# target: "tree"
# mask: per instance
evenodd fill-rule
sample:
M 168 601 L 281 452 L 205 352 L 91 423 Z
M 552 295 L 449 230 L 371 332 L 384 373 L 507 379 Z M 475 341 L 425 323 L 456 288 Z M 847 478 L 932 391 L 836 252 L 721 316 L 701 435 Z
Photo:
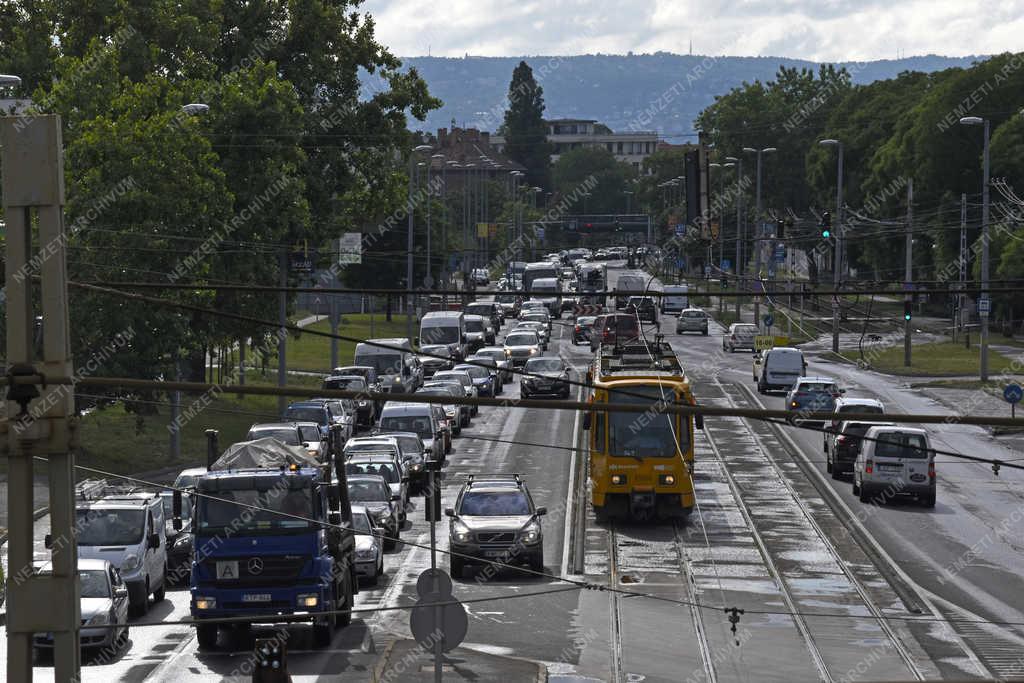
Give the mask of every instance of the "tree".
M 591 188 L 586 203 L 587 213 L 601 214 L 624 213 L 626 201 L 624 193 L 629 187 L 628 185 L 634 174 L 633 169 L 626 163 L 617 161 L 614 156 L 603 147 L 582 147 L 561 155 L 552 170 L 553 181 L 556 192 L 563 196 L 569 196 L 585 185 Z M 582 201 L 577 209 L 582 211 Z
M 550 147 L 547 141 L 547 127 L 543 117 L 545 108 L 542 89 L 536 82 L 531 68 L 524 60 L 514 70 L 508 93 L 509 107 L 505 112 L 504 123 L 504 132 L 506 137 L 505 150 L 509 157 L 526 167 L 527 183 L 532 186 L 549 187 Z

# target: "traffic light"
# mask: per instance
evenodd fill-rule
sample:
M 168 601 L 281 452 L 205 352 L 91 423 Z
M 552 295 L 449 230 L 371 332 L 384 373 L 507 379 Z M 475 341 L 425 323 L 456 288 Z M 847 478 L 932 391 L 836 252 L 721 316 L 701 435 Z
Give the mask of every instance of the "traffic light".
M 909 300 L 904 300 L 904 320 L 909 322 L 912 318 L 912 302 Z
M 720 280 L 721 288 L 724 290 L 728 288 L 728 277 L 726 276 L 722 276 Z
M 831 235 L 831 218 L 830 213 L 827 211 L 822 214 L 820 225 L 822 238 L 829 239 Z
M 776 234 L 776 239 L 781 240 L 785 238 L 785 220 L 780 218 L 781 219 L 777 219 Z

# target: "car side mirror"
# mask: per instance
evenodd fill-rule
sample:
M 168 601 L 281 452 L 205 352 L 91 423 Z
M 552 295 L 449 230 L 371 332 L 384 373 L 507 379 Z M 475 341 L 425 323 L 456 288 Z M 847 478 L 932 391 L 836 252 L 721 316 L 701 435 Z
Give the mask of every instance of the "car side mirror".
M 328 512 L 328 523 L 332 525 L 337 526 L 341 525 L 341 513 L 336 511 Z
M 44 546 L 48 549 L 52 549 L 53 545 L 53 541 L 52 534 L 47 533 L 44 538 Z
M 302 447 L 307 448 L 309 447 L 309 443 L 307 442 L 302 442 Z
M 584 414 L 582 422 L 582 426 L 583 430 L 590 431 L 592 424 L 592 414 L 588 412 Z
M 846 390 L 844 389 L 840 389 L 839 392 L 841 394 L 845 394 L 846 392 Z
M 548 511 L 546 507 L 543 506 L 536 509 L 535 514 L 538 516 L 542 516 L 547 515 Z
M 400 494 L 392 494 L 390 500 L 396 502 L 400 500 L 401 498 Z
M 160 538 L 158 534 L 154 533 L 149 535 L 147 545 L 149 549 L 158 549 L 160 546 Z
M 454 509 L 450 507 L 446 508 L 445 508 L 444 512 L 445 516 L 449 517 L 453 517 L 455 516 Z
M 128 596 L 128 592 L 127 587 L 123 586 L 118 586 L 114 591 L 114 595 L 115 599 L 126 599 Z

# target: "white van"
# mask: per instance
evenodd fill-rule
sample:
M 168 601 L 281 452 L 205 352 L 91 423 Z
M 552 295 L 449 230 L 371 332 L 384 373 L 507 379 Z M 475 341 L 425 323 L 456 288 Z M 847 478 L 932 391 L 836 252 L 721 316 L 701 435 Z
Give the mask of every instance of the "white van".
M 787 391 L 795 384 L 797 379 L 806 374 L 807 363 L 802 352 L 798 349 L 790 347 L 776 347 L 762 353 L 757 388 L 762 394 L 772 390 L 782 390 Z
M 412 393 L 420 385 L 416 373 L 419 362 L 408 339 L 402 338 L 369 339 L 366 343 L 358 343 L 355 348 L 353 365 L 373 367 L 376 371 L 383 392 Z
M 661 311 L 663 314 L 670 313 L 678 313 L 689 307 L 688 292 L 688 285 L 666 285 L 663 290 L 661 301 Z
M 871 427 L 864 435 L 860 450 L 854 463 L 852 491 L 863 502 L 868 502 L 873 495 L 883 501 L 899 496 L 913 496 L 925 507 L 934 507 L 936 500 L 936 476 L 934 460 L 935 454 L 926 431 L 919 428 L 887 425 Z
M 167 546 L 163 502 L 156 492 L 140 492 L 105 496 L 96 500 L 78 501 L 76 505 L 76 532 L 78 559 L 108 560 L 118 570 L 128 589 L 130 610 L 136 617 L 148 612 L 148 598 L 151 593 L 156 603 L 165 598 L 167 578 Z M 55 544 L 49 533 L 44 540 L 48 548 Z
M 560 314 L 562 292 L 560 283 L 557 278 L 539 278 L 534 280 L 530 291 L 533 298 L 540 300 L 544 303 L 552 317 L 558 317 Z
M 438 344 L 446 345 L 451 356 L 458 362 L 464 358 L 467 352 L 467 338 L 463 311 L 432 311 L 423 315 L 420 324 L 420 332 L 416 342 L 419 347 Z

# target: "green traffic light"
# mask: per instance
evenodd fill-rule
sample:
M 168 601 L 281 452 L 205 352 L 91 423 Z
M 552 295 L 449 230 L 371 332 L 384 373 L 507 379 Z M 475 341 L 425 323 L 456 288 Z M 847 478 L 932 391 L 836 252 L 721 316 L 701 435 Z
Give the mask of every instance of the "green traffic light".
M 822 231 L 822 237 L 826 239 L 830 238 L 830 231 L 826 229 L 825 229 L 823 230 Z

